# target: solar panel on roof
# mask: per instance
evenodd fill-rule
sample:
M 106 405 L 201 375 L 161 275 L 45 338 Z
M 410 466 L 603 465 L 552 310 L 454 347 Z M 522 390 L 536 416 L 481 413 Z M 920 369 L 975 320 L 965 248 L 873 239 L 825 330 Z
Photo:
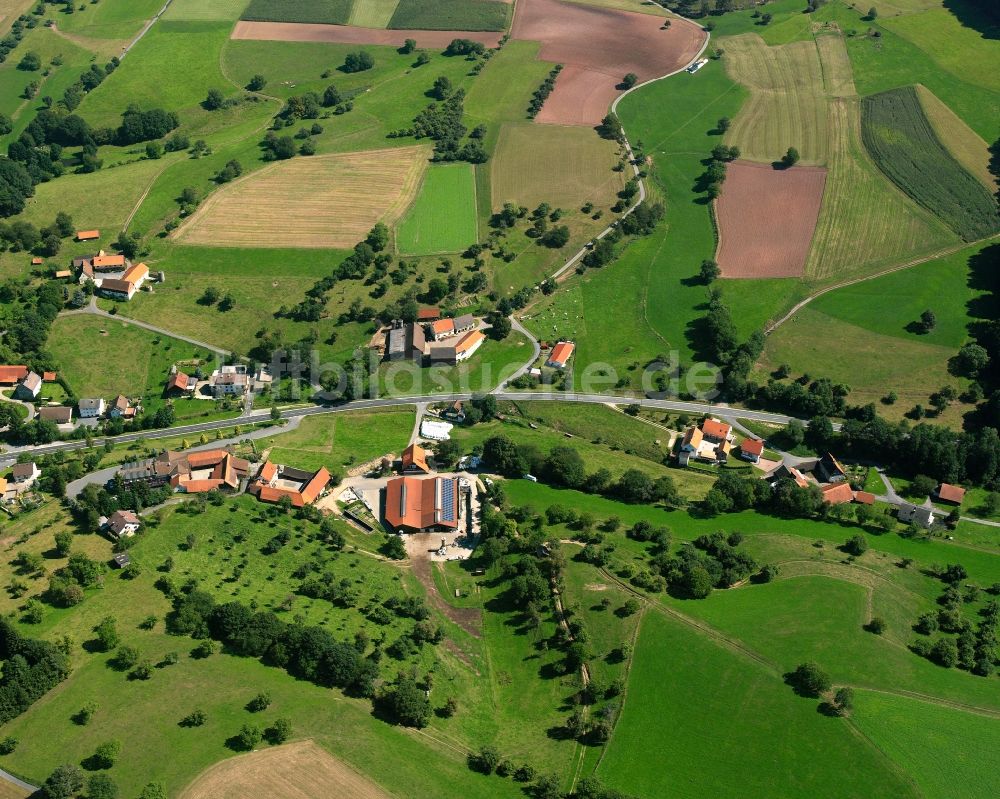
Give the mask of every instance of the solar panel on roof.
M 441 495 L 441 504 L 442 518 L 446 521 L 454 521 L 456 504 L 455 501 L 455 486 L 454 481 L 450 479 L 440 481 Z

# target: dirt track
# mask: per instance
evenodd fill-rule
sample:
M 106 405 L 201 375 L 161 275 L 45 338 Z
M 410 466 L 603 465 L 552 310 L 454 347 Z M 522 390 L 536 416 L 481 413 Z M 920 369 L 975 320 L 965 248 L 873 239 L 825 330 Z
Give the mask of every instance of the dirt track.
M 826 169 L 821 167 L 796 167 L 789 169 L 775 169 L 770 165 L 738 161 L 729 165 L 721 196 L 717 200 L 716 211 L 720 232 L 720 245 L 716 258 L 724 278 L 765 278 L 802 276 L 818 216 L 826 178 Z
M 393 30 L 322 24 L 239 21 L 234 28 L 230 38 L 236 40 L 258 40 L 380 45 L 401 47 L 407 39 L 414 39 L 419 47 L 444 48 L 455 38 L 464 38 L 480 42 L 489 47 L 496 47 L 503 32 L 477 32 L 422 30 Z
M 582 125 L 594 125 L 600 122 L 619 91 L 616 87 L 628 72 L 635 73 L 641 82 L 662 76 L 682 68 L 696 56 L 706 39 L 706 34 L 698 25 L 675 17 L 669 30 L 660 30 L 664 19 L 653 15 L 564 2 L 560 0 L 519 0 L 512 28 L 512 39 L 541 41 L 540 59 L 564 64 L 565 68 L 556 80 L 555 88 L 536 119 L 543 123 Z
M 392 796 L 311 741 L 302 741 L 229 758 L 207 769 L 181 794 L 181 799 L 244 799 L 248 797 L 266 797 L 276 799 L 390 799 Z

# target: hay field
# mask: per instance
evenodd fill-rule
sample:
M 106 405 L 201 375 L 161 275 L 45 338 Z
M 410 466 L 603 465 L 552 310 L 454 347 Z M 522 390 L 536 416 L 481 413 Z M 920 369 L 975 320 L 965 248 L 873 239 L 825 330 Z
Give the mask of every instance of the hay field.
M 215 765 L 204 772 L 181 794 L 181 799 L 242 799 L 249 796 L 265 796 L 274 799 L 325 799 L 334 796 L 344 799 L 390 799 L 389 794 L 311 741 L 302 741 L 231 758 Z
M 834 100 L 829 107 L 832 152 L 824 197 L 806 269 L 807 277 L 817 280 L 839 278 L 852 273 L 868 272 L 957 242 L 958 238 L 948 227 L 893 186 L 868 158 L 860 139 L 860 102 L 856 97 Z
M 923 111 L 940 141 L 945 144 L 946 148 L 959 163 L 990 190 L 995 190 L 997 182 L 989 170 L 990 154 L 988 144 L 931 91 L 921 84 L 917 84 L 915 88 Z
M 613 172 L 612 167 L 619 161 L 616 144 L 600 138 L 591 129 L 574 126 L 511 124 L 502 127 L 491 169 L 491 192 L 493 209 L 498 209 L 507 201 L 533 208 L 542 202 L 566 209 L 577 207 L 588 200 L 601 207 L 613 203 L 625 180 L 623 172 Z
M 355 0 L 348 22 L 349 25 L 377 28 L 387 28 L 389 23 L 399 4 L 399 0 Z
M 176 231 L 175 238 L 188 244 L 228 247 L 272 247 L 349 248 L 359 241 L 377 221 L 394 224 L 412 202 L 427 166 L 428 147 L 415 147 L 298 158 L 275 164 L 227 186 L 209 197 L 189 220 Z
M 814 41 L 795 42 L 777 47 L 768 47 L 762 38 L 754 33 L 727 39 L 724 62 L 731 77 L 751 90 L 751 97 L 734 120 L 726 136 L 726 143 L 739 146 L 744 159 L 762 162 L 775 162 L 791 145 L 798 149 L 803 164 L 825 165 L 830 156 L 827 90 L 824 81 L 824 67 L 841 65 L 849 68 L 849 61 L 828 59 L 822 64 Z M 842 87 L 843 78 L 831 79 L 831 83 Z

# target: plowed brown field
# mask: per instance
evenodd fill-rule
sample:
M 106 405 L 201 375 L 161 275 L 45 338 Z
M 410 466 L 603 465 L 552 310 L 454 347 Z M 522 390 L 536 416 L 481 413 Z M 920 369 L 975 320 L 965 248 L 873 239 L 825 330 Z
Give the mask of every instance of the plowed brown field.
M 454 38 L 464 38 L 479 42 L 489 47 L 496 47 L 503 32 L 480 32 L 421 30 L 391 30 L 342 25 L 241 21 L 235 25 L 230 39 L 329 43 L 342 44 L 380 45 L 401 47 L 407 39 L 415 39 L 418 47 L 445 48 Z
M 265 797 L 272 799 L 390 799 L 390 794 L 325 751 L 311 741 L 304 741 L 270 748 L 226 760 L 207 769 L 181 795 L 181 799 L 245 799 L 249 797 Z
M 545 123 L 584 125 L 594 125 L 600 122 L 619 92 L 616 87 L 627 73 L 635 73 L 641 82 L 666 75 L 684 67 L 694 59 L 704 45 L 707 35 L 698 25 L 675 17 L 669 30 L 661 30 L 662 19 L 653 15 L 564 2 L 560 0 L 518 0 L 512 28 L 512 39 L 541 41 L 540 59 L 560 63 L 565 67 L 555 82 L 555 88 L 535 120 Z
M 821 167 L 794 167 L 790 169 L 776 169 L 769 165 L 738 161 L 729 165 L 722 192 L 717 202 L 716 212 L 721 238 L 717 259 L 724 278 L 765 278 L 802 276 L 818 216 L 826 178 L 826 169 Z
M 173 235 L 188 244 L 228 247 L 293 247 L 348 248 L 360 241 L 376 222 L 383 221 L 390 225 L 399 219 L 413 200 L 428 162 L 429 148 L 423 145 L 402 148 L 297 158 L 277 163 L 230 184 L 209 197 L 201 206 Z

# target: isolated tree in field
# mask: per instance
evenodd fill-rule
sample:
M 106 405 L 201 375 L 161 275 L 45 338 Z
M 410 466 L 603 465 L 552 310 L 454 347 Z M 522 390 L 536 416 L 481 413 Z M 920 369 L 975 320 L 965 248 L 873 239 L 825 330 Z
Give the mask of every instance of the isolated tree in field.
M 346 56 L 342 71 L 349 73 L 354 73 L 371 69 L 374 67 L 375 63 L 373 56 L 369 53 L 365 51 L 360 51 L 351 53 Z
M 731 125 L 731 121 L 729 117 L 721 117 L 717 122 L 716 129 L 718 133 L 723 134 L 728 131 Z
M 800 694 L 816 697 L 830 689 L 831 683 L 829 676 L 814 662 L 807 662 L 799 665 L 795 670 L 786 677 L 787 681 Z
M 478 752 L 472 753 L 468 756 L 468 764 L 471 769 L 480 773 L 489 775 L 494 773 L 499 765 L 502 759 L 500 752 L 494 747 L 490 746 L 484 746 Z
M 415 51 L 417 44 L 416 40 L 411 38 L 407 38 L 404 42 L 403 46 L 399 48 L 400 54 L 406 55 L 411 53 Z
M 451 80 L 445 76 L 439 76 L 435 81 L 431 90 L 431 95 L 438 100 L 444 100 L 449 97 L 453 90 L 453 86 Z
M 849 539 L 843 546 L 845 551 L 849 554 L 857 557 L 862 555 L 867 551 L 868 547 L 867 539 L 861 534 L 856 534 Z
M 121 752 L 122 746 L 121 742 L 117 740 L 113 740 L 104 743 L 98 746 L 92 758 L 94 764 L 97 768 L 104 769 L 109 769 L 114 766 Z
M 17 67 L 19 70 L 26 71 L 38 71 L 41 67 L 41 60 L 39 54 L 33 51 L 28 51 L 22 58 Z
M 221 109 L 225 102 L 225 98 L 221 90 L 214 88 L 208 91 L 206 98 L 202 104 L 203 108 L 210 111 Z
M 853 690 L 848 687 L 841 687 L 835 692 L 832 704 L 832 708 L 837 715 L 844 716 L 848 715 L 853 708 L 854 698 Z
M 877 8 L 873 6 L 869 9 L 866 17 L 867 21 L 872 21 L 876 20 L 878 16 L 878 12 Z
M 920 327 L 923 332 L 928 333 L 934 329 L 936 325 L 936 315 L 931 309 L 923 311 L 920 317 Z
M 970 343 L 963 346 L 954 358 L 951 364 L 953 371 L 964 376 L 975 378 L 989 363 L 989 354 L 986 349 L 979 345 Z
M 269 727 L 265 730 L 264 735 L 270 744 L 277 745 L 284 743 L 291 736 L 292 728 L 291 721 L 286 718 L 279 718 Z
M 251 79 L 246 88 L 250 91 L 260 91 L 266 86 L 267 82 L 266 78 L 261 74 L 255 74 Z
M 253 724 L 245 724 L 237 735 L 236 740 L 238 747 L 244 751 L 250 751 L 259 744 L 262 739 L 262 732 L 260 728 Z
M 760 24 L 764 26 L 768 25 L 773 18 L 772 14 L 768 13 L 764 13 L 760 18 Z
M 881 617 L 875 616 L 870 620 L 866 626 L 867 631 L 871 632 L 877 635 L 882 635 L 886 628 L 886 621 Z
M 625 75 L 621 83 L 622 88 L 626 89 L 630 89 L 634 87 L 638 82 L 638 76 L 634 73 L 630 72 Z
M 166 791 L 163 785 L 159 783 L 148 783 L 139 794 L 138 799 L 167 799 Z
M 94 628 L 100 650 L 105 652 L 110 651 L 119 645 L 119 636 L 117 631 L 115 618 L 111 616 L 105 616 Z
M 263 692 L 259 693 L 248 702 L 246 708 L 250 712 L 256 713 L 266 710 L 269 706 L 271 702 L 271 698 L 269 694 Z
M 800 155 L 798 151 L 795 147 L 789 147 L 785 154 L 780 161 L 785 168 L 793 167 L 800 159 Z
M 712 259 L 706 259 L 702 261 L 699 272 L 700 278 L 703 283 L 709 284 L 718 278 L 721 274 L 721 270 L 717 262 Z

